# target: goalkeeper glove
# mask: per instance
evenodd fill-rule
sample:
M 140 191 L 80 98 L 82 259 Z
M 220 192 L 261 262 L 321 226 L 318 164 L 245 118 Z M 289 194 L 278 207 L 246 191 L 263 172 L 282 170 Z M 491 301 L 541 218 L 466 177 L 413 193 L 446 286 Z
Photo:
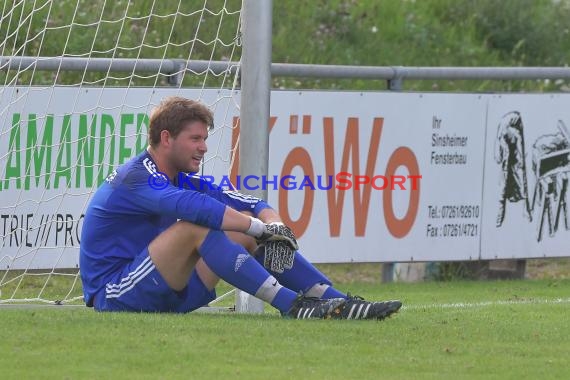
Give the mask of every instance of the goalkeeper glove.
M 253 217 L 250 227 L 247 233 L 252 236 L 256 237 L 257 241 L 265 247 L 264 267 L 277 273 L 281 273 L 286 269 L 291 269 L 293 265 L 296 250 L 298 250 L 298 244 L 294 235 L 291 229 L 282 223 L 274 223 L 266 224 Z
M 270 241 L 283 241 L 294 250 L 298 250 L 298 244 L 294 235 L 291 229 L 282 223 L 271 223 L 267 224 L 256 218 L 251 217 L 250 227 L 245 233 L 251 236 L 255 237 L 260 244 Z
M 291 269 L 293 265 L 296 251 L 283 241 L 274 240 L 263 243 L 265 247 L 264 267 L 272 271 L 279 273 L 283 273 L 285 269 Z

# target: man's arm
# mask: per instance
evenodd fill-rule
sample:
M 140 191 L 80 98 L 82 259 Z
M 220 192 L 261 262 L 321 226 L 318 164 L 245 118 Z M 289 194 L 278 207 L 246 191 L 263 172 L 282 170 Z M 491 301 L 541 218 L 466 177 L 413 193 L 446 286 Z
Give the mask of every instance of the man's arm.
M 250 195 L 242 194 L 236 191 L 228 190 L 224 191 L 212 183 L 199 176 L 189 176 L 182 179 L 189 188 L 203 192 L 227 205 L 222 225 L 223 230 L 241 231 L 256 238 L 259 243 L 265 246 L 264 267 L 280 274 L 286 269 L 292 269 L 296 251 L 299 247 L 294 234 L 291 229 L 283 224 L 280 216 L 268 203 L 261 199 Z M 243 219 L 243 211 L 252 212 L 255 218 L 245 217 L 251 221 L 246 231 L 241 230 L 248 224 Z
M 226 206 L 221 226 L 221 230 L 228 231 L 247 232 L 250 227 L 252 222 L 252 218 L 228 206 Z
M 143 172 L 132 172 L 126 182 L 118 185 L 121 189 L 117 188 L 121 203 L 125 205 L 127 211 L 138 213 L 143 212 L 150 212 L 154 214 L 172 216 L 199 225 L 218 230 L 243 232 L 263 241 L 274 240 L 286 240 L 292 245 L 296 245 L 296 241 L 288 236 L 284 235 L 283 228 L 276 228 L 265 223 L 262 220 L 245 215 L 234 208 L 229 200 L 226 205 L 219 189 L 212 193 L 219 196 L 214 198 L 208 193 L 188 189 L 184 190 L 172 185 L 157 189 L 150 187 L 146 178 L 147 174 Z M 259 206 L 266 216 L 267 220 L 278 220 L 278 214 L 274 211 L 270 212 L 266 203 L 257 198 L 248 196 L 232 194 L 228 197 L 244 209 L 254 209 Z
M 211 197 L 240 212 L 246 211 L 251 213 L 255 216 L 260 218 L 261 211 L 272 208 L 267 202 L 260 198 L 233 190 L 225 190 L 215 184 L 206 178 L 201 176 L 188 174 L 186 177 L 181 177 L 181 187 L 187 190 L 206 194 Z M 272 219 L 278 218 L 278 215 L 275 213 Z
M 282 223 L 282 220 L 278 213 L 273 209 L 271 208 L 266 208 L 261 210 L 257 216 L 257 217 L 265 223 Z

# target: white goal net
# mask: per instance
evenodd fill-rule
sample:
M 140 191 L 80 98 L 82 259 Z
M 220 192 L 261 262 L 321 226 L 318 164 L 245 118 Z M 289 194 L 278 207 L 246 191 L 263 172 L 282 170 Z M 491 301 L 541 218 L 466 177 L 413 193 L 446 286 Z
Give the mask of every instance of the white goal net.
M 64 303 L 82 303 L 82 294 L 78 261 L 83 214 L 91 196 L 111 170 L 145 148 L 149 111 L 166 95 L 178 95 L 202 100 L 214 110 L 216 127 L 208 140 L 209 152 L 203 166 L 205 173 L 216 175 L 229 173 L 237 134 L 234 130 L 239 112 L 239 93 L 236 88 L 241 50 L 240 39 L 241 0 L 161 1 L 16 0 L 3 2 L 0 11 L 0 303 L 31 302 Z

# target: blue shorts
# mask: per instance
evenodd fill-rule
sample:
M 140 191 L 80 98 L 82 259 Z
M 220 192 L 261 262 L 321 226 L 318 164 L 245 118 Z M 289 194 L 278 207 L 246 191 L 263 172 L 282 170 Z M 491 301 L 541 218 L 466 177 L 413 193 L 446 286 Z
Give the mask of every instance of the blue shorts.
M 176 291 L 169 287 L 155 266 L 150 257 L 146 248 L 131 262 L 115 275 L 112 280 L 107 283 L 105 288 L 95 294 L 94 307 L 96 311 L 123 311 L 146 312 L 169 312 L 186 313 L 206 305 L 216 298 L 215 290 L 209 291 L 194 270 L 186 288 L 181 291 Z

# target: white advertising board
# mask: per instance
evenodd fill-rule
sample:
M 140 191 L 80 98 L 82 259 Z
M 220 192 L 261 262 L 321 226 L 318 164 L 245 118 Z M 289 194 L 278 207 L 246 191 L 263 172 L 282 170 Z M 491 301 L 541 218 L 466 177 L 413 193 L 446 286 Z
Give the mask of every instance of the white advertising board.
M 570 177 L 570 95 L 517 94 L 505 96 L 495 95 L 491 97 L 488 110 L 488 129 L 486 141 L 486 160 L 483 203 L 484 213 L 481 255 L 482 259 L 570 256 L 570 217 L 568 213 L 568 181 Z
M 483 170 L 483 150 L 486 101 L 479 95 L 334 92 L 272 92 L 271 112 L 274 117 L 270 140 L 270 175 L 282 176 L 290 171 L 298 185 L 307 173 L 317 178 L 325 188 L 331 175 L 334 184 L 330 190 L 311 189 L 270 191 L 270 202 L 278 206 L 281 214 L 300 236 L 300 244 L 305 255 L 315 262 L 442 260 L 477 258 L 479 254 L 481 185 Z M 357 189 L 355 176 L 377 177 L 374 186 L 366 184 Z M 333 180 L 342 172 L 350 173 L 340 178 L 352 180 L 352 186 Z M 402 187 L 389 181 L 400 175 L 406 179 Z M 410 175 L 417 175 L 417 190 L 412 190 L 413 184 Z
M 21 88 L 7 87 L 0 90 L 0 269 L 31 269 L 61 267 L 76 267 L 78 263 L 78 251 L 84 212 L 91 195 L 113 168 L 146 148 L 147 140 L 148 113 L 166 95 L 179 95 L 191 98 L 200 98 L 208 104 L 214 104 L 215 117 L 219 124 L 233 122 L 226 116 L 238 113 L 230 94 L 222 94 L 217 90 L 178 90 L 174 89 L 116 88 Z M 213 147 L 230 146 L 231 128 L 219 128 L 208 140 Z M 208 158 L 208 168 L 214 173 L 227 173 L 230 161 L 221 153 L 217 159 Z

